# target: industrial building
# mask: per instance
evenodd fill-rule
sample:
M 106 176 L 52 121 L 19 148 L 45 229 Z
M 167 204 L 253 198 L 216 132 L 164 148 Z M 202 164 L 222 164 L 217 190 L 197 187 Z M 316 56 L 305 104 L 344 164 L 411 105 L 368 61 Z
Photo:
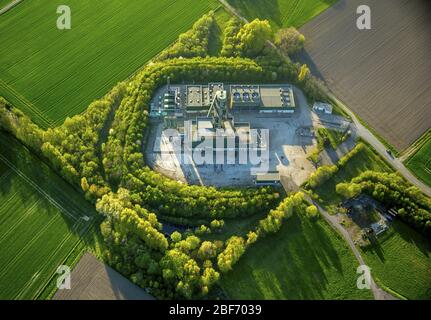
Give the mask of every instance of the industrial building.
M 294 113 L 295 109 L 295 101 L 293 91 L 291 86 L 271 85 L 230 85 L 230 109 L 235 112 L 240 112 L 244 110 L 254 110 L 260 113 Z
M 293 88 L 289 85 L 256 85 L 234 84 L 227 87 L 222 83 L 213 82 L 207 85 L 197 84 L 179 85 L 171 86 L 168 79 L 167 87 L 160 89 L 151 104 L 150 117 L 155 118 L 163 118 L 164 129 L 174 129 L 178 131 L 183 143 L 191 137 L 193 150 L 200 149 L 201 142 L 212 137 L 214 142 L 212 146 L 206 145 L 202 151 L 233 151 L 237 152 L 243 149 L 262 151 L 269 147 L 261 136 L 261 130 L 252 130 L 249 123 L 235 121 L 235 115 L 243 111 L 254 111 L 260 113 L 290 114 L 296 110 Z
M 292 87 L 289 85 L 257 85 L 233 84 L 227 87 L 222 83 L 210 83 L 207 85 L 196 84 L 171 86 L 168 82 L 167 88 L 151 103 L 150 116 L 154 118 L 170 115 L 183 116 L 204 116 L 208 113 L 217 94 L 222 94 L 218 98 L 221 108 L 225 114 L 246 111 L 255 111 L 260 113 L 291 114 L 296 111 L 295 99 Z
M 327 103 L 319 102 L 315 102 L 313 106 L 313 109 L 314 111 L 326 114 L 332 114 L 333 109 L 332 105 L 331 105 Z
M 189 114 L 197 113 L 196 114 L 208 112 L 212 102 L 217 92 L 225 92 L 223 83 L 210 83 L 206 86 L 200 85 L 187 85 L 186 88 L 185 111 Z
M 227 103 L 227 94 L 225 90 L 212 91 L 213 99 L 208 109 L 206 116 L 197 116 L 193 120 L 184 122 L 184 128 L 181 128 L 183 143 L 185 142 L 184 140 L 191 137 L 192 149 L 199 151 L 201 143 L 206 139 L 212 139 L 212 145 L 207 145 L 200 151 L 211 152 L 235 151 L 236 152 L 243 150 L 263 150 L 267 147 L 265 142 L 258 134 L 254 137 L 251 132 L 250 124 L 245 122 L 235 122 L 234 117 L 229 114 Z M 217 88 L 221 88 L 219 85 Z
M 276 185 L 280 184 L 280 173 L 277 171 L 273 171 L 275 172 L 261 173 L 256 174 L 255 183 L 257 186 L 265 186 Z

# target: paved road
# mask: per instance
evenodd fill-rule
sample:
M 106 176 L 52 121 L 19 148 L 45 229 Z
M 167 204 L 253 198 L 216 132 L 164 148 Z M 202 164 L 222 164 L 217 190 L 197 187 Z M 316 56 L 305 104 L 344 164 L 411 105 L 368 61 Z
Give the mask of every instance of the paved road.
M 431 196 L 431 188 L 422 182 L 413 175 L 404 165 L 400 159 L 390 156 L 386 151 L 387 149 L 379 139 L 377 138 L 364 126 L 361 123 L 352 111 L 344 104 L 339 100 L 331 93 L 330 94 L 331 98 L 335 100 L 352 119 L 357 129 L 357 134 L 361 137 L 376 149 L 376 151 L 407 179 L 411 183 L 420 189 L 429 196 Z
M 323 208 L 317 203 L 309 196 L 305 193 L 303 193 L 307 201 L 313 204 L 318 208 L 322 215 L 329 224 L 339 233 L 340 233 L 348 244 L 351 250 L 355 256 L 360 266 L 361 265 L 366 265 L 366 264 L 361 254 L 354 243 L 350 235 L 345 228 L 341 225 L 336 216 L 331 215 Z M 391 295 L 377 286 L 377 285 L 371 277 L 371 289 L 375 300 L 396 300 L 396 298 Z
M 343 103 L 338 99 L 331 93 L 329 94 L 344 110 L 352 119 L 357 129 L 358 136 L 362 138 L 375 148 L 377 152 L 393 166 L 397 170 L 412 184 L 419 188 L 424 193 L 429 196 L 431 196 L 431 188 L 422 182 L 407 169 L 404 165 L 400 159 L 391 156 L 386 152 L 387 148 L 364 126 L 361 123 L 353 112 Z M 243 21 L 247 23 L 249 21 L 242 16 L 237 10 L 230 5 L 224 0 L 219 0 L 221 4 L 225 6 L 226 9 Z M 287 59 L 291 60 L 287 55 L 276 47 L 275 44 L 270 41 L 267 42 L 282 55 Z

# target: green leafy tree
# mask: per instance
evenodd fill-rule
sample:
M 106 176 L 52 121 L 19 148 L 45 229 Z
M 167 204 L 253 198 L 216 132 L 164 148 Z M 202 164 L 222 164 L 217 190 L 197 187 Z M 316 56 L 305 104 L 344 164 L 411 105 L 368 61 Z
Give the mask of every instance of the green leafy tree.
M 313 205 L 311 205 L 306 208 L 306 213 L 307 217 L 311 219 L 312 220 L 317 220 L 319 217 L 319 211 L 317 207 Z
M 283 29 L 279 29 L 275 36 L 275 45 L 279 47 L 282 51 L 290 55 L 297 53 L 303 49 L 305 41 L 305 37 L 294 27 L 291 27 Z

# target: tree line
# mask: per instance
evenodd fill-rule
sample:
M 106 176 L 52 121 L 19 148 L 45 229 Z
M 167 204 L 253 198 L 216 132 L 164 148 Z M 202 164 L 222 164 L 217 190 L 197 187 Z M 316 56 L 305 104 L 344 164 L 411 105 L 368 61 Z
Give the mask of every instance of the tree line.
M 337 185 L 336 192 L 346 198 L 352 198 L 362 193 L 368 194 L 375 199 L 385 205 L 386 208 L 390 209 L 394 208 L 398 212 L 398 217 L 419 231 L 428 236 L 431 236 L 431 200 L 422 193 L 417 187 L 413 186 L 397 173 L 385 173 L 370 171 L 366 171 L 354 179 L 349 183 L 341 183 Z
M 336 165 L 328 165 L 319 167 L 316 171 L 312 174 L 304 185 L 305 189 L 314 189 L 322 185 L 331 178 L 338 172 L 340 168 L 344 167 L 349 161 L 351 159 L 364 149 L 365 145 L 360 141 L 353 149 L 347 153 L 342 157 L 341 157 Z
M 212 31 L 214 33 L 215 23 L 214 11 L 210 11 L 194 23 L 193 27 L 188 31 L 180 35 L 177 41 L 170 47 L 162 52 L 156 59 L 158 61 L 180 57 L 186 58 L 197 57 L 205 57 L 209 55 L 208 48 L 210 35 Z

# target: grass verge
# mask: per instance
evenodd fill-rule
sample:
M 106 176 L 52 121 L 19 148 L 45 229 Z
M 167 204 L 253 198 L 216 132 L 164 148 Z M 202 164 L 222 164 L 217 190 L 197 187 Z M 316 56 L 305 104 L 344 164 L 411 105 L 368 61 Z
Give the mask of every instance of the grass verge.
M 310 221 L 303 213 L 298 213 L 289 218 L 277 234 L 261 239 L 248 250 L 231 272 L 223 276 L 221 280 L 221 287 L 230 299 L 373 299 L 370 291 L 356 289 L 356 274 L 357 262 L 344 240 L 322 219 L 314 222 Z

